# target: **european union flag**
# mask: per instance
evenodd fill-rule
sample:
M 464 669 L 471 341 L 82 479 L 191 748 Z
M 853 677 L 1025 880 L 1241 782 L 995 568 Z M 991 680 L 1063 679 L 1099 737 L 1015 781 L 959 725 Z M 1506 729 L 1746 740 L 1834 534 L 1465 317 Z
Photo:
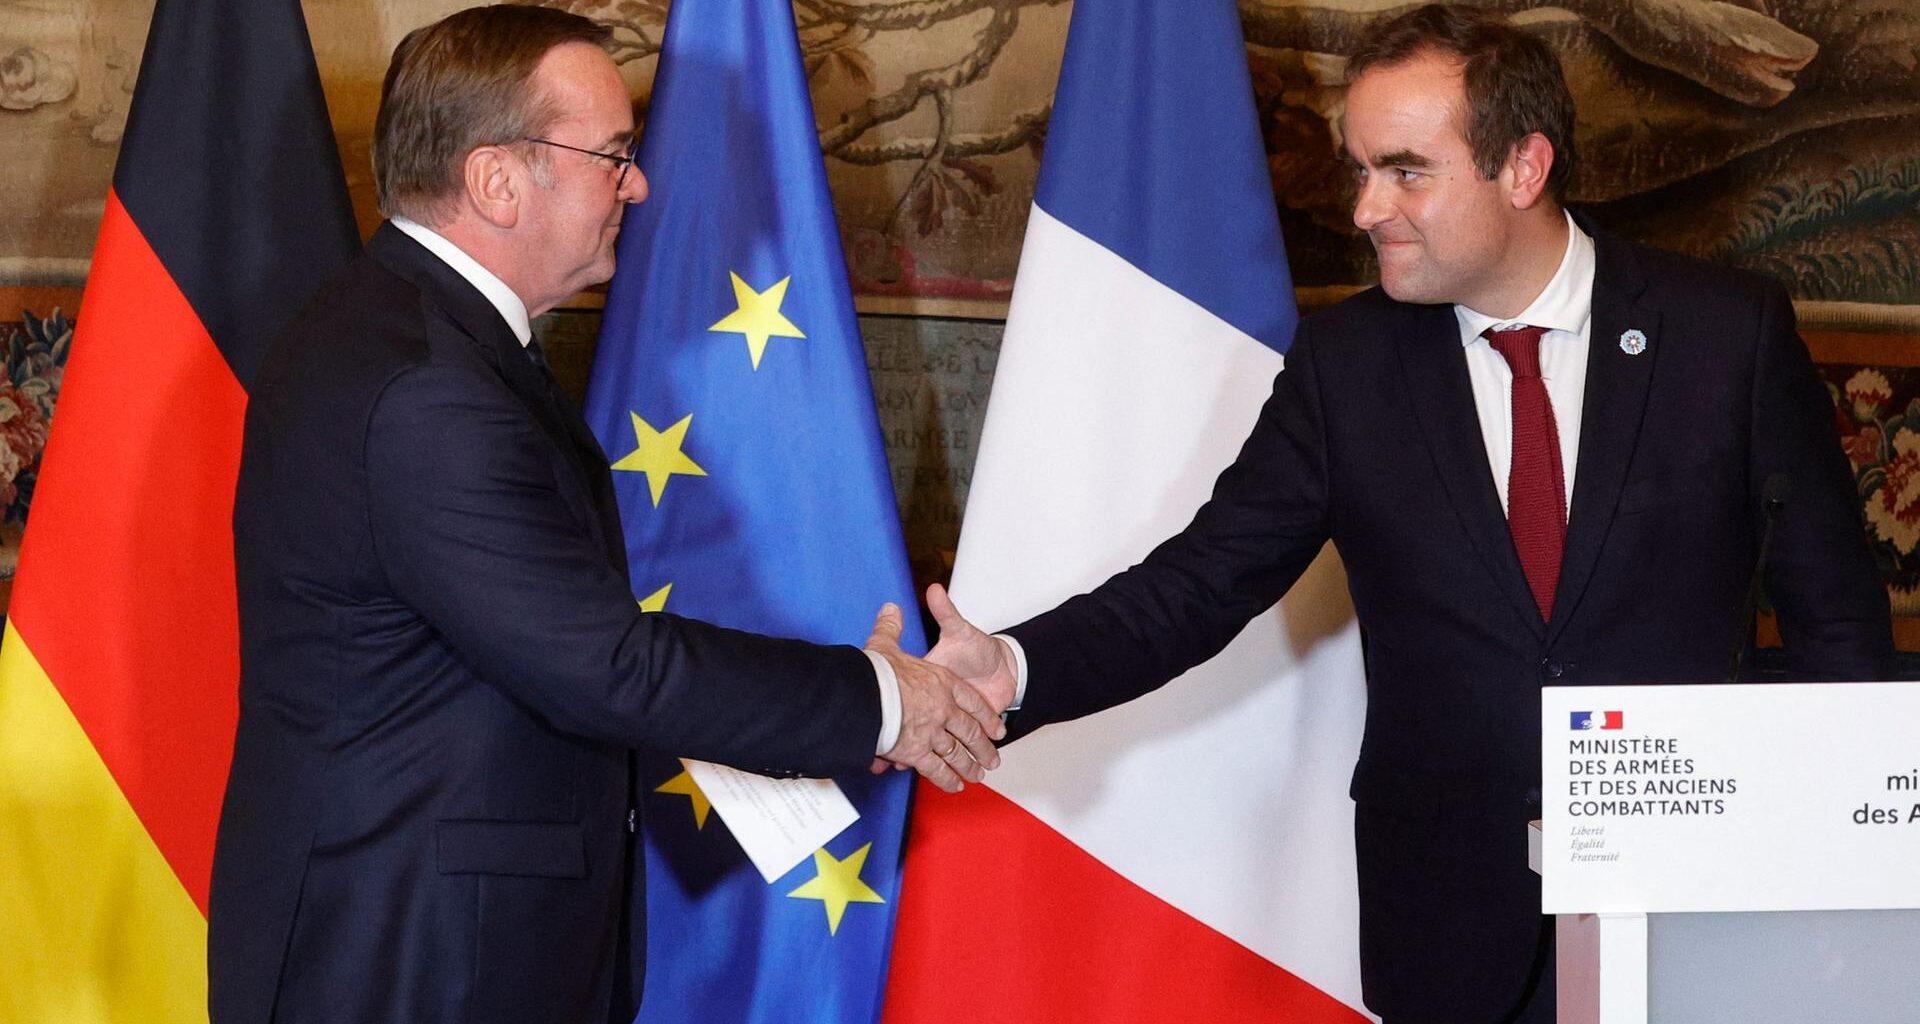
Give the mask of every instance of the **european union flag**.
M 674 4 L 668 22 L 639 160 L 653 190 L 649 201 L 628 209 L 587 399 L 587 417 L 613 463 L 637 597 L 648 607 L 766 633 L 832 643 L 863 643 L 883 601 L 914 607 L 912 586 L 827 186 L 792 12 L 787 0 Z M 641 1021 L 877 1020 L 893 926 L 910 775 L 858 775 L 837 780 L 862 816 L 857 823 L 774 884 L 763 881 L 677 761 L 643 759 L 649 950 Z M 916 616 L 908 613 L 904 648 L 925 649 Z

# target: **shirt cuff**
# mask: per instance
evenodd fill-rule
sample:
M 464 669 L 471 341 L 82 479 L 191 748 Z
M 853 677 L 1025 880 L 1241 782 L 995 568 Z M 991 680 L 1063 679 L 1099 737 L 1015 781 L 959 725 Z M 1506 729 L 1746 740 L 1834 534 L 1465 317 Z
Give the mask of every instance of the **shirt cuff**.
M 875 756 L 884 755 L 897 744 L 901 727 L 901 703 L 898 680 L 892 665 L 881 655 L 871 650 L 863 650 L 873 665 L 880 699 L 881 721 Z
M 1004 642 L 1011 651 L 1015 666 L 1016 684 L 1016 691 L 1012 702 L 1006 710 L 1010 712 L 1019 710 L 1023 704 L 1028 682 L 1028 666 L 1022 645 L 1013 636 L 997 632 L 994 637 Z

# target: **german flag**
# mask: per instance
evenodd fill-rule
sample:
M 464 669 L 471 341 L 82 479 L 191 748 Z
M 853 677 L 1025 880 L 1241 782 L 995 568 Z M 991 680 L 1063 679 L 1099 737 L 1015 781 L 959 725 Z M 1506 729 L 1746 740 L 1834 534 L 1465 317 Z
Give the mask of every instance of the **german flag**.
M 271 338 L 358 243 L 308 33 L 297 0 L 158 0 L 25 539 L 0 657 L 0 1020 L 19 1022 L 169 1022 L 206 1020 L 205 914 L 215 831 L 237 719 L 238 648 L 231 515 L 248 384 Z

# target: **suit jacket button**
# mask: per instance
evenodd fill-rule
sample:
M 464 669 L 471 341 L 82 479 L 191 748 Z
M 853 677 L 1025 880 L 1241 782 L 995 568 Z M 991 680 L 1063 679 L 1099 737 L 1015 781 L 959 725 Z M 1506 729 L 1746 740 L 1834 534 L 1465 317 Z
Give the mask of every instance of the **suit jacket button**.
M 1551 659 L 1543 659 L 1540 664 L 1541 675 L 1547 679 L 1558 679 L 1565 675 L 1566 667 L 1562 662 Z

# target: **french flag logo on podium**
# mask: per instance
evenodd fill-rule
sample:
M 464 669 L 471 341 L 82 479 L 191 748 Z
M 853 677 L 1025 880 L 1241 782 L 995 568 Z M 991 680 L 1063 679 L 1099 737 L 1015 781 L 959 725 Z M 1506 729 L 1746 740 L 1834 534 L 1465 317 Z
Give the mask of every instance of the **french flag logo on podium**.
M 1571 712 L 1571 728 L 1576 731 L 1591 730 L 1616 730 L 1623 729 L 1623 711 L 1604 711 L 1600 712 L 1582 711 Z

